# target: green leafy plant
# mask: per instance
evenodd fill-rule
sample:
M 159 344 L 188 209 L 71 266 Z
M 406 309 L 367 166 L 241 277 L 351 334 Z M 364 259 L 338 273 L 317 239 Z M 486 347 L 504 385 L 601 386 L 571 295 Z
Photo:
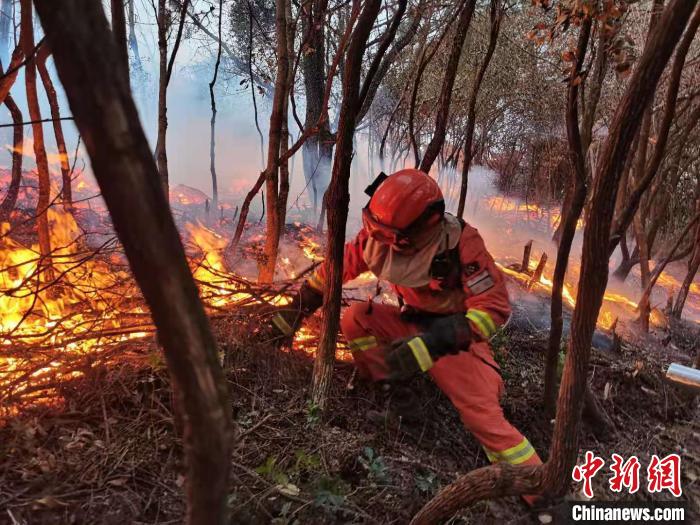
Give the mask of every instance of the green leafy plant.
M 331 512 L 342 510 L 342 506 L 345 505 L 347 488 L 345 482 L 337 478 L 322 477 L 317 480 L 313 494 L 313 504 L 318 507 Z
M 321 420 L 322 412 L 319 406 L 311 401 L 308 401 L 306 409 L 306 420 L 308 425 L 312 426 L 316 426 Z
M 418 472 L 415 477 L 415 482 L 416 486 L 420 492 L 430 495 L 434 494 L 439 487 L 439 483 L 434 473 L 428 471 L 423 472 Z
M 312 453 L 308 454 L 303 450 L 299 449 L 294 452 L 295 462 L 292 472 L 296 473 L 317 471 L 321 465 L 321 461 L 319 455 Z
M 388 482 L 390 478 L 387 467 L 382 456 L 377 455 L 373 448 L 369 447 L 364 447 L 362 453 L 358 456 L 358 460 L 363 467 L 368 471 L 368 477 L 372 480 L 382 483 Z
M 277 458 L 273 456 L 268 456 L 265 462 L 256 468 L 255 472 L 279 485 L 285 485 L 289 484 L 289 475 L 277 465 Z

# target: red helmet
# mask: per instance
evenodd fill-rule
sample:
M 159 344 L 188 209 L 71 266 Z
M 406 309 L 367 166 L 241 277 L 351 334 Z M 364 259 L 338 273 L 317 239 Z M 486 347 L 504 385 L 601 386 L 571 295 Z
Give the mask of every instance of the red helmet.
M 363 222 L 365 227 L 372 236 L 389 244 L 400 244 L 401 239 L 410 237 L 413 230 L 435 223 L 442 217 L 444 210 L 444 197 L 436 181 L 422 171 L 415 169 L 403 169 L 389 176 L 377 188 L 368 205 L 363 211 Z

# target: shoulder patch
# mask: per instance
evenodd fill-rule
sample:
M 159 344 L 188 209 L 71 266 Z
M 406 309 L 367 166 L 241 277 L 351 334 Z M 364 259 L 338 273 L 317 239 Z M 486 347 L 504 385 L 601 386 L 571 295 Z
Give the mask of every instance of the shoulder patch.
M 485 292 L 493 287 L 495 283 L 487 268 L 481 272 L 475 275 L 471 278 L 466 281 L 466 285 L 474 295 L 477 295 Z

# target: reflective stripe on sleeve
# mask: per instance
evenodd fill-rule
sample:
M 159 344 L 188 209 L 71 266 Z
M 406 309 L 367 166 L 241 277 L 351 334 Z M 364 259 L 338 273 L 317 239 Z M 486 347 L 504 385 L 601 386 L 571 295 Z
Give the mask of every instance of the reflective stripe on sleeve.
M 520 464 L 526 462 L 535 455 L 535 450 L 527 439 L 525 437 L 519 444 L 503 451 L 497 452 L 484 447 L 486 453 L 489 460 L 493 463 L 504 461 L 511 464 Z
M 476 325 L 479 330 L 486 339 L 488 339 L 495 334 L 497 328 L 495 323 L 489 314 L 485 311 L 474 309 L 469 309 L 466 315 L 467 319 Z
M 431 368 L 434 364 L 427 347 L 424 342 L 420 337 L 414 337 L 413 339 L 409 340 L 407 344 L 411 349 L 414 356 L 422 372 L 425 372 Z
M 275 326 L 286 336 L 292 335 L 294 331 L 292 328 L 280 313 L 278 313 L 273 316 L 272 321 Z
M 367 336 L 354 339 L 349 341 L 348 344 L 351 350 L 365 351 L 378 346 L 377 339 L 373 336 Z

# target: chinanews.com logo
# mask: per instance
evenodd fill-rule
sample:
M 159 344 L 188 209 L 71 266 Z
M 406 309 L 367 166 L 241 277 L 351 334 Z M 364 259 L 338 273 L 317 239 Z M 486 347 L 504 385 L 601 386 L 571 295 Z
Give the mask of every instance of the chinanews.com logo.
M 681 457 L 677 454 L 670 454 L 664 457 L 653 454 L 644 470 L 637 455 L 626 458 L 614 453 L 608 469 L 609 473 L 607 487 L 610 492 L 616 494 L 626 493 L 632 495 L 642 491 L 652 494 L 666 493 L 679 499 L 683 493 L 681 482 Z M 633 522 L 686 523 L 686 502 L 678 500 L 671 501 L 569 501 L 570 512 L 569 517 L 571 523 L 626 523 Z M 575 466 L 572 472 L 573 481 L 582 484 L 581 493 L 589 500 L 594 497 L 592 480 L 605 468 L 606 461 L 592 452 L 586 451 L 583 463 Z

